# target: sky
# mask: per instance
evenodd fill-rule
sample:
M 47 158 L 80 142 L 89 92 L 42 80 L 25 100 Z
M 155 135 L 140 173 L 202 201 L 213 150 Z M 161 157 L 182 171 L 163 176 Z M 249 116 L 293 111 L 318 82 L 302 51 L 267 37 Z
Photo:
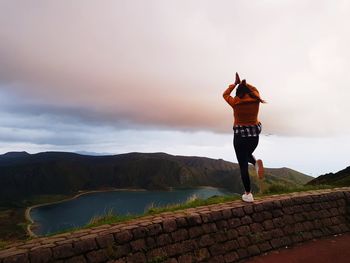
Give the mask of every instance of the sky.
M 251 84 L 258 88 L 261 95 L 268 103 L 260 106 L 259 118 L 263 125 L 263 132 L 255 155 L 262 158 L 267 167 L 288 167 L 314 176 L 343 169 L 350 164 L 347 156 L 350 145 L 350 124 L 348 114 L 350 110 L 350 75 L 347 71 L 350 67 L 350 1 L 333 1 L 311 0 L 302 1 L 280 0 L 225 1 L 221 0 L 103 0 L 51 1 L 29 0 L 0 0 L 0 153 L 23 150 L 33 153 L 44 151 L 66 151 L 114 154 L 129 152 L 166 152 L 171 154 L 204 156 L 236 162 L 232 141 L 232 109 L 222 98 L 223 91 L 233 82 L 236 71 Z

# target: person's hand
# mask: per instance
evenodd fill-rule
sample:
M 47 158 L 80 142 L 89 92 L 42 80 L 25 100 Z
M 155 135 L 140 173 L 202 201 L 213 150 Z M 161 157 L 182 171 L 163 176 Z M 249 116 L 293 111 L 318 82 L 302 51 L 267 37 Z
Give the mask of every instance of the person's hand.
M 236 71 L 235 80 L 235 84 L 234 82 L 235 85 L 240 84 L 241 81 L 239 76 L 237 72 Z

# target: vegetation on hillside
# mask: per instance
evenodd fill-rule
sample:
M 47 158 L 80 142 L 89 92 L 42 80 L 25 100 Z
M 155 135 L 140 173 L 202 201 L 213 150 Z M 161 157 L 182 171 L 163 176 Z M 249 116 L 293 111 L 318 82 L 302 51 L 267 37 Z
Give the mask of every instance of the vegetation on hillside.
M 337 186 L 350 186 L 350 166 L 348 167 L 335 173 L 328 173 L 320 176 L 308 182 L 308 185 L 320 185 L 325 184 Z
M 9 206 L 9 202 L 15 202 L 31 198 L 38 195 L 70 195 L 82 190 L 94 190 L 107 187 L 120 188 L 141 188 L 150 190 L 159 189 L 167 189 L 171 187 L 184 188 L 203 186 L 209 186 L 225 188 L 233 192 L 240 192 L 243 188 L 238 165 L 230 162 L 202 157 L 175 156 L 162 153 L 133 153 L 110 156 L 86 156 L 73 153 L 51 152 L 45 152 L 31 155 L 23 153 L 0 155 L 0 206 Z M 273 184 L 277 182 L 290 186 L 302 185 L 313 178 L 287 168 L 280 169 L 266 169 L 266 184 Z M 256 191 L 259 187 L 254 180 L 251 187 Z

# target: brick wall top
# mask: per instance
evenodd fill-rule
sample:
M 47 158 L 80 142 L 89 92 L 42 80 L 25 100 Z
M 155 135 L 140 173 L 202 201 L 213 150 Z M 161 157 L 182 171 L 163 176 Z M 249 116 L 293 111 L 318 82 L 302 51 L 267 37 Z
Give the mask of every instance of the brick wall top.
M 107 253 L 112 253 L 113 260 L 121 258 L 119 262 L 143 262 L 153 254 L 157 257 L 170 259 L 174 255 L 172 262 L 181 262 L 181 255 L 176 254 L 178 249 L 175 245 L 179 244 L 183 245 L 186 240 L 191 242 L 186 245 L 190 247 L 185 252 L 191 252 L 192 257 L 196 256 L 204 259 L 215 255 L 217 249 L 209 247 L 213 245 L 210 240 L 202 240 L 206 233 L 218 232 L 221 228 L 230 229 L 235 229 L 237 236 L 248 227 L 252 231 L 273 228 L 280 228 L 278 224 L 285 226 L 286 222 L 277 221 L 284 215 L 294 215 L 301 211 L 308 211 L 308 205 L 312 211 L 328 210 L 330 214 L 327 218 L 331 218 L 331 207 L 346 207 L 346 203 L 350 201 L 350 187 L 344 187 L 335 189 L 319 190 L 288 194 L 267 196 L 257 200 L 253 203 L 245 203 L 240 200 L 171 212 L 167 212 L 151 216 L 147 216 L 121 223 L 109 224 L 57 235 L 37 238 L 24 242 L 19 242 L 11 244 L 0 251 L 0 263 L 16 262 L 107 262 L 110 258 Z M 233 258 L 240 259 L 238 241 L 233 242 L 235 248 L 230 250 Z M 345 222 L 343 232 L 347 231 L 348 222 Z M 117 250 L 109 251 L 111 243 Z M 225 258 L 228 250 L 219 255 Z M 252 254 L 257 253 L 255 248 L 251 248 Z M 294 226 L 298 219 L 292 217 Z M 333 213 L 341 214 L 340 208 L 338 210 Z M 274 247 L 269 240 L 268 247 Z M 197 240 L 195 244 L 190 240 Z M 259 246 L 260 252 L 264 251 Z M 165 253 L 163 248 L 167 248 Z

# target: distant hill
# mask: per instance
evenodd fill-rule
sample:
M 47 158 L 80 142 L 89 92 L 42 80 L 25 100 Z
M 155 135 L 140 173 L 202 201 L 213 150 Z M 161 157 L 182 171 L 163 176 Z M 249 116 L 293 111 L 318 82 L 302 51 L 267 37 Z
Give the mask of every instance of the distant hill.
M 338 186 L 350 186 L 350 166 L 348 167 L 335 173 L 328 173 L 320 176 L 307 183 L 310 185 L 317 185 L 322 184 Z
M 238 193 L 242 192 L 243 187 L 241 182 L 238 164 L 225 161 L 221 159 L 213 159 L 202 157 L 175 156 L 164 153 L 132 153 L 104 156 L 92 156 L 66 152 L 44 152 L 36 154 L 29 154 L 24 152 L 0 154 L 0 201 L 17 200 L 36 195 L 65 194 L 71 194 L 81 190 L 94 190 L 108 187 L 121 188 L 166 189 L 170 187 L 177 187 L 181 188 L 203 186 L 222 187 Z M 270 184 L 278 182 L 288 186 L 293 186 L 305 184 L 313 178 L 288 168 L 279 169 L 266 169 L 266 182 Z M 257 190 L 256 178 L 252 176 L 252 188 Z

